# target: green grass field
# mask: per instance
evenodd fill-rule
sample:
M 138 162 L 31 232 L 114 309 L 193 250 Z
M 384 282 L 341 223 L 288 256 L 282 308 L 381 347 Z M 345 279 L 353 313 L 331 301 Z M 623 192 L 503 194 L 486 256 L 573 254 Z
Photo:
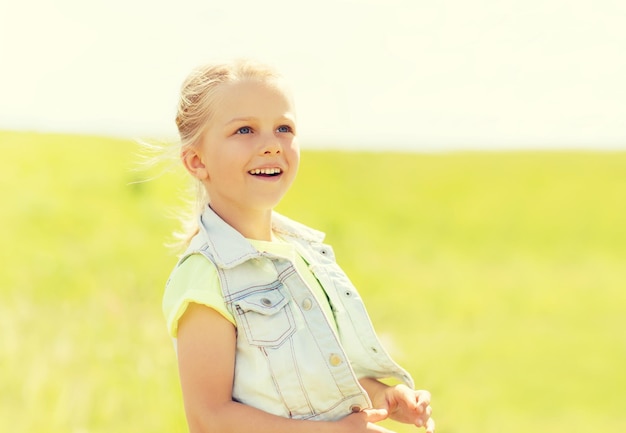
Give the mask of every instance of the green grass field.
M 624 432 L 626 423 L 626 152 L 530 152 L 419 154 L 312 151 L 304 149 L 299 179 L 277 210 L 326 232 L 339 260 L 364 296 L 376 327 L 392 353 L 413 374 L 419 387 L 431 390 L 439 433 Z M 175 171 L 145 183 L 133 183 L 151 174 L 134 171 L 138 147 L 130 141 L 90 137 L 0 132 L 1 255 L 0 288 L 0 431 L 16 433 L 186 432 L 174 352 L 159 309 L 163 285 L 177 258 L 163 245 L 178 224 L 172 215 L 181 206 L 186 177 Z M 410 427 L 385 423 L 399 433 L 417 431 Z

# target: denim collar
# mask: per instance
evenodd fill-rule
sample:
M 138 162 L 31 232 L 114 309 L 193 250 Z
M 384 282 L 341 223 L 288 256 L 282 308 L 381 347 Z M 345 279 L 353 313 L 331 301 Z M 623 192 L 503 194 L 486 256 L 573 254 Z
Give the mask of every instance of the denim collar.
M 227 269 L 232 268 L 248 260 L 261 257 L 263 255 L 240 233 L 227 223 L 208 206 L 207 206 L 200 217 L 199 223 L 200 231 L 199 236 L 213 257 L 217 266 Z M 272 218 L 272 229 L 284 239 L 288 241 L 315 243 L 321 243 L 325 237 L 324 233 L 313 229 L 273 211 Z

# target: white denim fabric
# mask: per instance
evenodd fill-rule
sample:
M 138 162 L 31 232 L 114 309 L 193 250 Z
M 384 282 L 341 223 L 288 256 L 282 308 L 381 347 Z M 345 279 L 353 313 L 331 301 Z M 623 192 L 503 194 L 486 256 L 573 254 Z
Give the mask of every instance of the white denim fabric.
M 275 415 L 298 419 L 337 420 L 351 413 L 371 406 L 370 400 L 357 379 L 363 377 L 385 378 L 394 377 L 413 389 L 414 385 L 410 375 L 392 360 L 379 341 L 359 294 L 346 275 L 336 263 L 332 249 L 323 243 L 324 234 L 275 213 L 273 217 L 274 230 L 283 240 L 295 244 L 328 295 L 337 326 L 338 334 L 322 311 L 315 297 L 289 260 L 256 250 L 242 235 L 224 221 L 208 207 L 200 218 L 200 230 L 181 259 L 179 264 L 192 254 L 201 253 L 216 265 L 226 305 L 237 322 L 237 337 L 233 399 Z

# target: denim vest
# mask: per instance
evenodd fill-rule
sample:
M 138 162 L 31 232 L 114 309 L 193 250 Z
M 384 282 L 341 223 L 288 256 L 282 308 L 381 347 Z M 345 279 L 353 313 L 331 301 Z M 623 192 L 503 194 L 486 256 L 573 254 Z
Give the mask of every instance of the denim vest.
M 358 382 L 357 377 L 396 378 L 413 389 L 413 381 L 409 374 L 395 363 L 381 346 L 359 294 L 335 261 L 332 248 L 322 243 L 324 234 L 275 213 L 273 217 L 273 229 L 282 239 L 295 245 L 326 292 L 336 321 L 338 334 L 322 310 L 315 297 L 289 260 L 256 250 L 242 235 L 224 221 L 207 206 L 200 220 L 200 232 L 192 240 L 180 263 L 192 254 L 201 254 L 214 263 L 217 269 L 226 306 L 237 322 L 237 336 L 233 399 L 272 414 L 290 418 L 320 420 L 335 420 L 372 405 L 367 394 Z

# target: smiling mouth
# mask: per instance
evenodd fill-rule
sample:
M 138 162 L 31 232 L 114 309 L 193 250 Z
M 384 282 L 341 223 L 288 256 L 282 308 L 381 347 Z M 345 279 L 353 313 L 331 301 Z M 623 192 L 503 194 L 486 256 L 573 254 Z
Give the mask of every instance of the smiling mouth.
M 277 176 L 281 174 L 282 174 L 282 170 L 279 168 L 262 168 L 258 169 L 253 169 L 247 172 L 250 174 L 255 176 L 270 177 Z

